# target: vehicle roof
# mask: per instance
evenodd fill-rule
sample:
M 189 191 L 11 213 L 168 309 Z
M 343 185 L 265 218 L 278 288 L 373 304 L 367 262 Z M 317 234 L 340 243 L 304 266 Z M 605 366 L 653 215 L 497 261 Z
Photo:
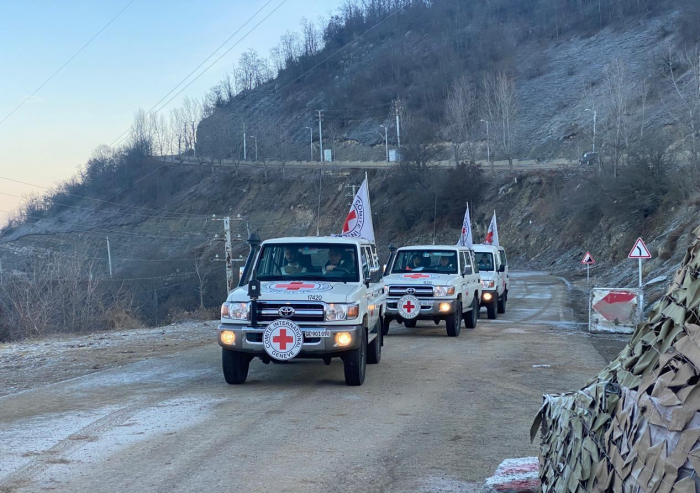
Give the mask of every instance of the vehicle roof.
M 413 245 L 411 246 L 407 246 L 399 248 L 399 250 L 453 250 L 451 249 L 458 250 L 470 250 L 466 247 L 454 245 L 423 245 L 425 246 L 417 245 Z
M 374 243 L 366 239 L 361 238 L 357 238 L 334 236 L 315 236 L 311 237 L 287 237 L 264 240 L 263 244 L 295 243 L 319 243 L 342 244 L 373 245 Z
M 505 251 L 504 247 L 484 244 L 475 244 L 474 247 L 474 251 L 477 252 L 492 252 L 500 250 L 504 250 Z

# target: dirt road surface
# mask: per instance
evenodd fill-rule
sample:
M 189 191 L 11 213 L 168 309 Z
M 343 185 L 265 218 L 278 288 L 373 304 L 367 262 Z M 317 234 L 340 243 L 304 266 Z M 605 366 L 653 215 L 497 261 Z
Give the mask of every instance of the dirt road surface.
M 243 386 L 226 386 L 220 368 L 220 349 L 213 342 L 169 353 L 144 354 L 142 359 L 42 386 L 0 397 L 0 492 L 226 491 L 279 492 L 379 491 L 384 492 L 474 492 L 505 458 L 537 455 L 537 445 L 529 442 L 530 423 L 542 400 L 541 395 L 579 388 L 607 362 L 596 348 L 621 342 L 588 335 L 583 325 L 572 321 L 571 292 L 563 280 L 541 273 L 519 273 L 512 276 L 513 284 L 507 313 L 495 321 L 486 320 L 484 311 L 475 331 L 463 329 L 460 338 L 447 338 L 444 325 L 422 322 L 414 330 L 392 324 L 380 365 L 368 367 L 367 380 L 361 388 L 345 387 L 340 360 L 327 367 L 320 361 L 298 361 L 281 366 L 253 362 L 248 382 Z M 213 341 L 215 324 L 208 326 Z

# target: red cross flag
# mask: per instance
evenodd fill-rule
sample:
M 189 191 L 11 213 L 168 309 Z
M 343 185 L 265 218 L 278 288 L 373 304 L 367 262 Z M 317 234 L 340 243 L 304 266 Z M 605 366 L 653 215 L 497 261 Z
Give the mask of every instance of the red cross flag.
M 363 238 L 373 242 L 375 241 L 375 237 L 373 228 L 372 215 L 368 190 L 368 179 L 366 177 L 353 201 L 352 206 L 344 223 L 341 236 L 359 238 Z
M 494 210 L 494 214 L 491 221 L 488 232 L 484 240 L 484 244 L 492 245 L 497 247 L 501 245 L 499 245 L 499 240 L 497 226 L 496 213 Z
M 473 249 L 473 239 L 471 226 L 470 213 L 468 205 L 467 207 L 463 222 L 460 238 L 456 246 L 461 246 Z

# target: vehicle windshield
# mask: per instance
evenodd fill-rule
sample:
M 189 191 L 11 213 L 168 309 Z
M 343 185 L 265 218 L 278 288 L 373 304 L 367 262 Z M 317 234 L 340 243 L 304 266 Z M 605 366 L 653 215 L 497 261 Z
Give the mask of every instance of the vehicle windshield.
M 398 253 L 392 269 L 392 273 L 403 273 L 418 272 L 448 274 L 458 274 L 458 263 L 456 250 L 405 250 Z
M 355 245 L 349 244 L 335 244 L 313 243 L 309 244 L 292 243 L 288 244 L 271 244 L 263 246 L 255 271 L 258 281 L 273 281 L 299 279 L 318 280 L 329 280 L 345 282 L 359 282 L 359 274 L 357 262 L 357 249 Z
M 475 252 L 475 259 L 480 271 L 494 271 L 494 259 L 492 253 L 482 252 Z

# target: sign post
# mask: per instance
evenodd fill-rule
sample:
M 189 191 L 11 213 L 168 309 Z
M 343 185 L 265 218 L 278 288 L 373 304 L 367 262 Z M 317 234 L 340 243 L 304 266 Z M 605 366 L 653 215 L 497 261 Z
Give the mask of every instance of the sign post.
M 587 282 L 591 283 L 590 282 L 590 267 L 591 265 L 595 265 L 595 261 L 590 253 L 590 252 L 587 251 L 581 263 L 587 266 Z
M 633 259 L 638 259 L 639 271 L 639 289 L 643 288 L 642 260 L 643 259 L 651 259 L 652 255 L 642 239 L 639 237 L 633 248 L 629 253 L 628 258 Z

